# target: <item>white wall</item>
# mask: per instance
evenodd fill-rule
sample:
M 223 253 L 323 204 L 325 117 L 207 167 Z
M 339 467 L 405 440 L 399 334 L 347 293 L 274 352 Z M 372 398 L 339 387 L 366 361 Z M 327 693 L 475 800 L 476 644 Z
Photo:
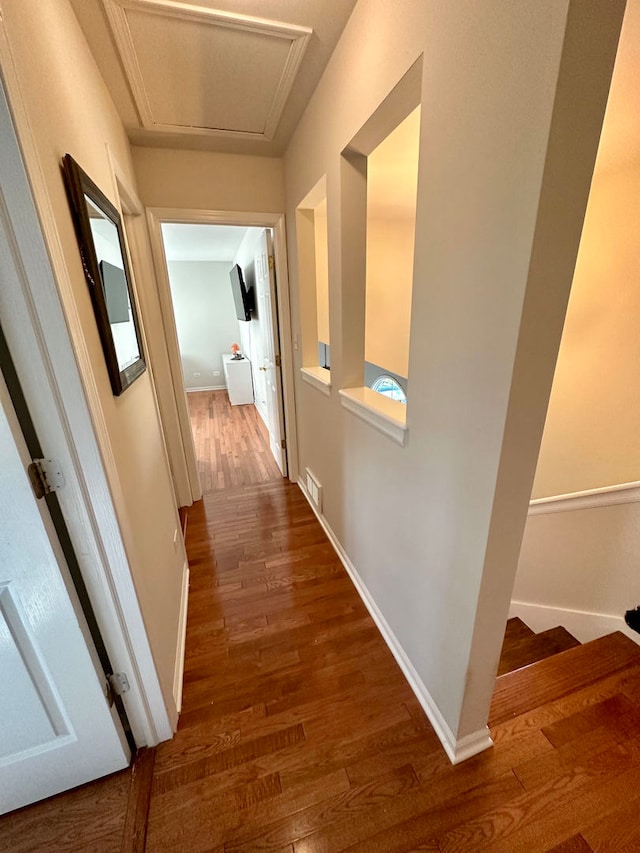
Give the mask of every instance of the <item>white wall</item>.
M 530 515 L 527 521 L 513 594 L 512 613 L 520 615 L 536 632 L 562 624 L 583 642 L 616 630 L 623 630 L 640 643 L 640 637 L 626 628 L 623 619 L 625 611 L 640 605 L 640 579 L 638 575 L 638 554 L 640 550 L 640 503 L 637 488 L 634 500 L 628 503 L 612 503 L 610 497 L 619 497 L 620 492 L 596 496 L 591 506 L 566 510 L 562 501 L 547 506 L 544 513 Z
M 130 184 L 135 186 L 127 137 L 87 45 L 68 0 L 11 0 L 3 4 L 2 18 L 20 80 L 28 117 L 36 142 L 40 163 L 55 218 L 71 292 L 61 288 L 64 309 L 81 322 L 71 325 L 72 334 L 82 336 L 93 368 L 85 380 L 97 394 L 88 396 L 96 416 L 106 425 L 106 433 L 98 435 L 104 457 L 115 461 L 115 468 L 110 473 L 110 486 L 167 708 L 175 721 L 177 716 L 172 687 L 176 662 L 182 576 L 186 556 L 179 536 L 174 547 L 174 533 L 179 524 L 150 371 L 146 372 L 117 399 L 112 394 L 62 177 L 61 160 L 68 151 L 111 200 L 116 202 L 107 144 Z M 140 287 L 154 288 L 153 280 L 138 281 Z
M 276 158 L 222 154 L 209 152 L 137 147 L 133 147 L 132 154 L 141 196 L 147 206 L 215 210 L 279 213 L 284 210 L 283 160 Z
M 230 352 L 231 343 L 238 342 L 240 336 L 229 276 L 231 262 L 181 261 L 170 261 L 168 265 L 169 277 L 186 390 L 226 387 L 221 354 Z
M 637 246 L 640 229 L 640 163 L 594 176 L 553 385 L 533 491 L 534 499 L 640 480 L 640 443 L 638 439 L 640 424 L 640 335 L 637 330 L 640 314 L 640 253 Z
M 485 745 L 484 731 L 571 278 L 621 16 L 620 3 L 601 14 L 593 3 L 588 17 L 567 1 L 517 5 L 501 0 L 474 2 L 359 0 L 285 156 L 294 333 L 299 332 L 295 208 L 324 173 L 327 177 L 332 364 L 330 397 L 298 380 L 296 401 L 301 469 L 310 466 L 323 485 L 324 516 L 417 677 L 418 690 L 453 752 Z M 408 443 L 402 448 L 342 408 L 337 390 L 361 378 L 364 347 L 363 247 L 352 239 L 353 210 L 344 188 L 358 178 L 339 155 L 419 56 L 424 56 L 421 89 L 422 116 L 410 354 L 412 392 L 407 411 Z
M 409 354 L 415 232 L 415 218 L 374 219 L 370 218 L 367 223 L 367 281 L 366 304 L 365 360 L 405 378 L 409 375 Z
M 637 247 L 640 228 L 640 164 L 627 163 L 619 168 L 595 175 L 591 190 L 532 494 L 537 499 L 608 488 L 640 480 L 640 373 L 640 336 L 637 329 L 640 316 L 640 254 Z M 597 505 L 585 508 L 568 500 L 552 501 L 546 506 L 572 510 L 528 517 L 513 595 L 515 611 L 542 629 L 561 624 L 574 631 L 580 641 L 624 628 L 623 613 L 640 603 L 640 578 L 637 568 L 640 549 L 640 503 L 610 504 L 608 499 L 630 493 L 626 490 L 596 496 Z M 607 126 L 605 122 L 601 146 L 607 147 Z

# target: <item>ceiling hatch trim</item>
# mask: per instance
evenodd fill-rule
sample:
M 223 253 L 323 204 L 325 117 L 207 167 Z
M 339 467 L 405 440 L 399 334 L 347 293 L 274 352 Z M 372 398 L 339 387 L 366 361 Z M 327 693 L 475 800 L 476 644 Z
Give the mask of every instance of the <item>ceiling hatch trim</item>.
M 139 116 L 142 127 L 152 131 L 271 141 L 273 137 L 313 30 L 306 27 L 202 7 L 173 0 L 102 0 L 106 13 Z M 156 120 L 127 15 L 127 11 L 140 12 L 165 18 L 197 23 L 247 34 L 288 41 L 289 45 L 279 78 L 273 90 L 267 115 L 262 131 L 233 129 L 217 126 L 200 126 L 196 124 L 174 123 Z

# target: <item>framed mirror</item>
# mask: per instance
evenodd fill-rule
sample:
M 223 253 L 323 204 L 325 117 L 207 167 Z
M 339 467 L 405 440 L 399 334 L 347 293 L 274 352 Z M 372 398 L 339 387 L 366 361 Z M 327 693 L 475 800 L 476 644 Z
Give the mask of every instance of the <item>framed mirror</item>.
M 84 271 L 90 294 L 113 393 L 117 397 L 146 370 L 133 291 L 120 214 L 115 207 L 69 154 L 65 154 L 63 169 Z

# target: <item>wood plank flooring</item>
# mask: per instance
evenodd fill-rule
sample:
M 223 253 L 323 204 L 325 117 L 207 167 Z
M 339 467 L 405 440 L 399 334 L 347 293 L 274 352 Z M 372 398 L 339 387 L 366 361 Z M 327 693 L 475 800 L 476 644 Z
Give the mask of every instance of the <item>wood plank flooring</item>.
M 254 405 L 230 406 L 226 390 L 208 392 L 191 392 L 187 393 L 199 475 L 203 493 L 276 480 L 281 480 L 282 476 L 269 449 L 267 430 Z
M 580 646 L 498 678 L 490 722 L 495 748 L 453 767 L 298 487 L 279 477 L 262 483 L 211 491 L 188 512 L 187 541 L 191 570 L 183 708 L 175 738 L 142 755 L 135 774 L 121 773 L 0 819 L 0 851 L 55 851 L 229 853 L 340 853 L 407 853 L 411 851 L 518 853 L 629 853 L 640 848 L 640 649 L 621 634 Z M 511 626 L 516 645 L 527 634 Z

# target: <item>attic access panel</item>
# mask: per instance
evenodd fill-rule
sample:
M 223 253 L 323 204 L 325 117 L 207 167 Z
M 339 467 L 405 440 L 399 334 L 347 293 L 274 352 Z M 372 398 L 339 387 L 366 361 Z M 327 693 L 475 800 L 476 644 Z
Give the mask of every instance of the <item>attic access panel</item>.
M 107 14 L 143 127 L 150 130 L 270 140 L 273 136 L 303 56 L 311 31 L 307 28 L 165 0 L 103 0 Z

